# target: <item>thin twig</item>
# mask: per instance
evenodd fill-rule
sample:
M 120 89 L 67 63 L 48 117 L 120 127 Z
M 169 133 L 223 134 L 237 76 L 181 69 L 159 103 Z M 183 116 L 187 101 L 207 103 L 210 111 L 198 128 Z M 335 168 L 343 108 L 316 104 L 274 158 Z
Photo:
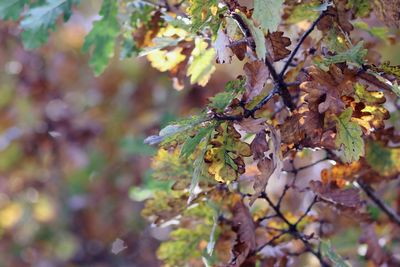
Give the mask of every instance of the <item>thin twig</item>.
M 290 65 L 296 55 L 302 44 L 309 35 L 314 29 L 320 20 L 324 17 L 326 13 L 325 12 L 321 12 L 321 13 L 318 17 L 312 24 L 306 32 L 305 32 L 296 45 L 294 49 L 290 55 L 284 66 L 279 75 L 282 80 L 284 75 L 286 71 Z
M 373 202 L 388 216 L 390 220 L 394 222 L 398 225 L 400 226 L 400 215 L 395 212 L 392 208 L 386 205 L 374 191 L 373 188 L 368 185 L 359 179 L 357 182 L 360 187 Z

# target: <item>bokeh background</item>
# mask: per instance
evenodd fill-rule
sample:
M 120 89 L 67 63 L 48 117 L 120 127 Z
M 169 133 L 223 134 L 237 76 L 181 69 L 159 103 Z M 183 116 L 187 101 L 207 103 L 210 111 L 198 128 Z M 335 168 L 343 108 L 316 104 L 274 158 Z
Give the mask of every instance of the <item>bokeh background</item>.
M 84 37 L 89 31 L 99 9 L 100 1 L 84 1 L 68 23 L 58 28 L 46 46 L 34 51 L 24 50 L 19 39 L 20 31 L 15 23 L 0 22 L 0 267 L 34 266 L 39 267 L 64 266 L 159 266 L 155 253 L 160 241 L 167 238 L 169 230 L 152 228 L 140 215 L 144 200 L 150 196 L 153 190 L 165 188 L 169 185 L 152 179 L 151 158 L 156 152 L 155 148 L 142 144 L 147 135 L 156 134 L 161 127 L 180 117 L 195 113 L 205 106 L 208 97 L 223 89 L 224 84 L 241 73 L 242 63 L 219 67 L 206 87 L 187 86 L 181 91 L 174 90 L 169 75 L 154 70 L 145 58 L 120 60 L 116 57 L 103 75 L 96 79 L 88 66 L 88 57 L 80 51 Z M 383 57 L 391 60 L 392 64 L 400 64 L 400 49 L 396 42 L 381 42 Z M 123 250 L 113 254 L 112 247 L 121 245 L 118 240 L 123 241 Z

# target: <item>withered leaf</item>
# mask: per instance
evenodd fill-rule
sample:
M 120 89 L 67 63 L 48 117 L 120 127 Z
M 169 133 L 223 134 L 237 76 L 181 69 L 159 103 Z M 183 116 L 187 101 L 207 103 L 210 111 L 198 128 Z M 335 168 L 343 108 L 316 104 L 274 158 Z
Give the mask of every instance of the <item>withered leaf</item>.
M 352 95 L 354 91 L 354 78 L 353 74 L 344 72 L 341 69 L 334 65 L 330 65 L 328 73 L 314 66 L 312 66 L 308 69 L 309 77 L 308 81 L 303 82 L 300 86 L 301 90 L 307 93 L 305 100 L 311 104 L 318 105 L 318 109 L 319 113 L 323 113 L 329 110 L 332 114 L 338 114 L 343 111 L 345 105 L 340 97 L 347 95 Z
M 326 202 L 334 205 L 338 207 L 357 208 L 361 206 L 361 202 L 359 194 L 359 190 L 355 188 L 344 189 L 340 189 L 335 183 L 324 184 L 319 181 L 310 181 L 310 187 L 313 192 L 317 194 L 320 199 Z
M 254 62 L 249 62 L 244 65 L 244 71 L 246 75 L 246 81 L 245 85 L 246 91 L 244 95 L 244 99 L 248 102 L 254 98 L 256 96 L 260 94 L 268 77 L 269 77 L 269 71 L 267 67 L 265 65 L 263 61 L 252 61 Z
M 375 228 L 374 224 L 362 224 L 362 233 L 359 239 L 359 242 L 363 244 L 367 244 L 368 248 L 365 257 L 373 262 L 378 266 L 380 266 L 389 259 L 388 255 L 380 245 L 379 243 L 379 239 L 375 232 Z
M 247 49 L 247 43 L 245 42 L 238 41 L 230 44 L 229 46 L 232 51 L 241 62 L 245 57 Z
M 237 267 L 241 266 L 251 252 L 256 248 L 255 227 L 252 217 L 249 210 L 245 205 L 241 199 L 237 199 L 232 208 L 233 217 L 232 221 L 232 225 L 233 229 L 237 234 L 236 243 L 233 249 L 233 257 L 228 265 L 230 267 Z M 240 198 L 240 196 L 237 197 Z
M 281 138 L 279 132 L 278 133 L 272 125 L 265 124 L 265 129 L 258 133 L 253 141 L 250 146 L 252 150 L 254 159 L 258 160 L 257 164 L 260 174 L 256 176 L 253 186 L 255 192 L 252 196 L 250 200 L 250 205 L 252 205 L 255 201 L 265 189 L 268 183 L 269 178 L 273 175 L 279 176 L 281 172 L 282 168 Z
M 287 37 L 283 36 L 284 32 L 276 31 L 278 32 L 269 33 L 267 36 L 266 41 L 267 45 L 267 49 L 273 60 L 274 61 L 278 61 L 282 59 L 283 59 L 289 55 L 291 51 L 290 50 L 285 47 L 287 47 L 291 45 L 291 40 Z
M 233 53 L 230 47 L 229 46 L 230 42 L 229 38 L 223 29 L 220 28 L 218 31 L 216 40 L 215 41 L 214 45 L 213 45 L 216 51 L 217 57 L 217 63 L 223 64 L 224 63 L 231 63 L 231 59 L 233 55 Z

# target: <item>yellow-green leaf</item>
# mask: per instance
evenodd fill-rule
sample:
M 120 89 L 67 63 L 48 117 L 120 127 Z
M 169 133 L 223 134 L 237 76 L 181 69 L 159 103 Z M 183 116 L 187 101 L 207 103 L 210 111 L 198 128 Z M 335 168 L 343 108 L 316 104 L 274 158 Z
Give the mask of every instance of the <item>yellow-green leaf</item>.
M 350 162 L 357 161 L 364 153 L 364 142 L 361 136 L 362 132 L 361 127 L 356 123 L 351 121 L 352 112 L 352 108 L 348 108 L 338 117 L 336 117 L 336 123 L 337 133 L 335 143 L 338 148 L 343 148 L 343 160 L 348 163 Z

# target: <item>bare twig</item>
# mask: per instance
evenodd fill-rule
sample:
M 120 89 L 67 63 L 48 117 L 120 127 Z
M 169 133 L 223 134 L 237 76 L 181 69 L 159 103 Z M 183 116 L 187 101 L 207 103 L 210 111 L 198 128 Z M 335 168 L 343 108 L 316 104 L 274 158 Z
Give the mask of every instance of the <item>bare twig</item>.
M 400 215 L 395 212 L 392 208 L 385 204 L 375 192 L 372 187 L 371 187 L 359 179 L 357 182 L 360 187 L 366 194 L 389 218 L 389 219 L 395 223 L 400 226 Z
M 321 12 L 321 13 L 318 17 L 312 24 L 309 28 L 303 35 L 298 42 L 290 55 L 284 66 L 279 75 L 282 80 L 284 76 L 286 71 L 292 62 L 298 51 L 305 40 L 314 29 L 320 20 L 324 17 L 326 13 L 325 12 Z

